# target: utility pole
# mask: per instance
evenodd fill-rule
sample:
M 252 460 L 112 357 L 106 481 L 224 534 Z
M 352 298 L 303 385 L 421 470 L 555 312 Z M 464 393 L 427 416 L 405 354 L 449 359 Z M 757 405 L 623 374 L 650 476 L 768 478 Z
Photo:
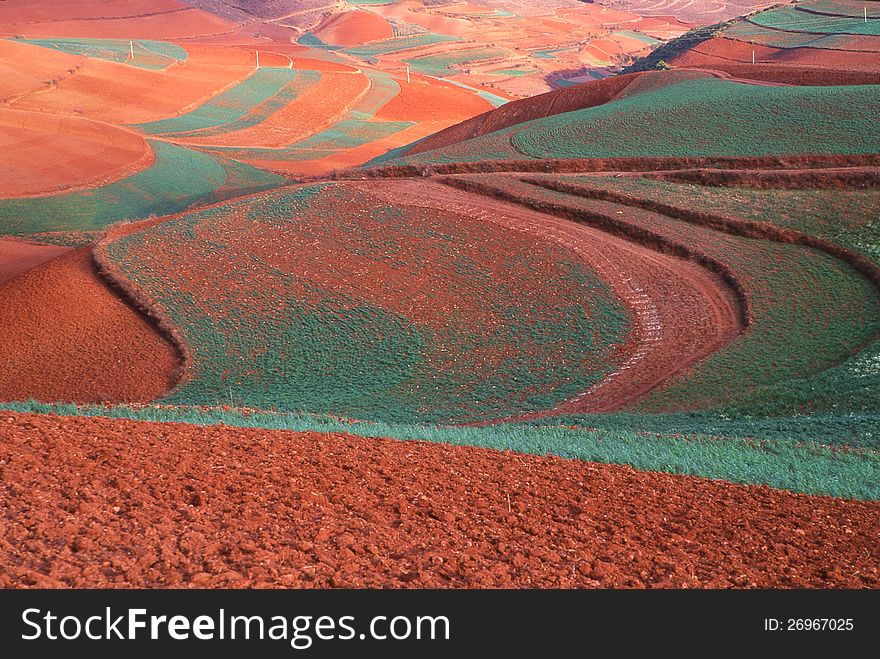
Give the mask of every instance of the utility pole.
M 755 51 L 753 48 L 752 53 L 752 63 L 754 66 L 755 62 Z
M 865 6 L 864 9 L 864 22 L 867 23 L 867 6 Z
M 410 67 L 408 65 L 406 68 L 407 80 L 408 85 L 410 83 L 411 83 L 410 71 Z
M 131 60 L 134 60 L 134 54 L 133 41 L 130 40 L 130 54 Z
M 257 71 L 260 67 L 259 56 L 259 50 L 257 50 L 256 53 L 256 67 Z

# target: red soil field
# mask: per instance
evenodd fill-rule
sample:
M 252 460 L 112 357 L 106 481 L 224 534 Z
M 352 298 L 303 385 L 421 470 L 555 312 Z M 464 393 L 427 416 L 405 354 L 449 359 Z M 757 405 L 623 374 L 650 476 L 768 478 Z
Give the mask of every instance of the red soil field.
M 124 18 L 131 18 L 139 16 L 181 10 L 187 6 L 175 0 L 113 0 L 112 4 L 104 0 L 6 0 L 0 7 L 0 25 L 23 25 L 58 20 Z
M 559 244 L 574 253 L 604 280 L 628 309 L 635 326 L 631 341 L 624 349 L 625 360 L 619 369 L 592 388 L 557 406 L 551 414 L 606 411 L 619 408 L 642 395 L 674 373 L 695 363 L 735 338 L 742 330 L 737 303 L 732 293 L 716 276 L 699 266 L 595 229 L 489 197 L 418 181 L 374 182 L 369 183 L 370 194 L 383 196 L 388 202 L 451 211 Z
M 100 59 L 87 59 L 76 73 L 62 80 L 50 90 L 23 96 L 15 102 L 15 107 L 65 114 L 76 114 L 114 123 L 139 123 L 157 120 L 185 112 L 237 83 L 254 72 L 254 56 L 247 51 L 206 45 L 187 45 L 188 59 L 161 72 L 142 69 Z M 46 49 L 31 45 L 35 61 L 39 61 Z
M 0 284 L 9 280 L 22 273 L 69 250 L 67 247 L 51 245 L 39 245 L 13 240 L 0 239 Z
M 348 46 L 360 45 L 368 42 L 391 38 L 395 35 L 389 22 L 382 17 L 372 12 L 360 10 L 353 10 L 333 15 L 313 32 L 325 42 L 333 45 Z
M 407 83 L 405 77 L 399 80 L 400 93 L 378 111 L 375 118 L 384 121 L 406 121 L 443 123 L 443 126 L 435 126 L 431 133 L 452 123 L 461 121 L 463 117 L 470 117 L 491 109 L 491 104 L 469 91 L 454 85 L 416 75 L 411 75 L 411 83 Z
M 429 31 L 455 36 L 462 36 L 468 31 L 473 29 L 472 23 L 464 19 L 454 18 L 436 13 L 428 13 L 422 10 L 423 2 L 401 2 L 393 4 L 376 6 L 369 9 L 387 18 L 393 18 L 419 26 Z
M 257 125 L 246 129 L 212 136 L 182 139 L 181 143 L 201 145 L 281 147 L 305 138 L 326 128 L 336 122 L 369 91 L 369 79 L 352 69 L 344 72 L 328 71 L 322 72 L 322 79 L 304 91 L 301 95 Z M 304 66 L 308 63 L 296 59 L 296 67 Z
M 109 6 L 104 0 L 48 0 L 40 1 L 8 0 L 0 5 L 0 34 L 23 35 L 30 37 L 55 36 L 68 36 L 102 38 L 170 39 L 227 32 L 234 29 L 235 25 L 215 15 L 170 0 L 129 0 L 115 1 Z
M 416 141 L 434 133 L 437 129 L 437 124 L 425 122 L 412 126 L 390 136 L 370 142 L 361 146 L 342 150 L 325 157 L 311 160 L 287 162 L 267 161 L 248 161 L 255 165 L 299 178 L 323 177 L 358 166 L 401 145 Z M 440 127 L 451 122 L 439 123 Z
M 711 67 L 725 63 L 751 63 L 754 50 L 756 63 L 786 64 L 796 68 L 807 66 L 823 68 L 839 71 L 868 71 L 877 72 L 880 68 L 880 56 L 875 52 L 864 52 L 808 48 L 792 48 L 784 49 L 747 43 L 721 37 L 716 37 L 700 43 L 676 56 L 670 62 L 676 66 L 685 67 Z
M 22 94 L 37 90 L 44 90 L 53 83 L 71 75 L 82 63 L 84 58 L 58 51 L 43 48 L 38 50 L 34 46 L 14 41 L 0 39 L 0 102 L 7 102 Z
M 2 108 L 0 112 L 0 150 L 4 154 L 0 165 L 0 197 L 19 197 L 103 185 L 132 174 L 151 165 L 155 157 L 148 144 L 141 136 L 121 128 L 76 117 L 68 117 Z
M 83 248 L 66 253 L 0 285 L 0 316 L 4 319 L 0 329 L 0 400 L 35 399 L 46 401 L 91 402 L 105 401 L 126 402 L 145 402 L 165 394 L 176 380 L 179 363 L 177 350 L 102 280 L 96 270 L 89 249 Z
M 880 587 L 880 504 L 793 494 L 760 486 L 747 487 L 699 478 L 640 472 L 631 468 L 430 443 L 361 438 L 355 436 L 5 413 L 0 413 L 0 466 L 4 533 L 0 539 L 0 587 L 691 587 Z

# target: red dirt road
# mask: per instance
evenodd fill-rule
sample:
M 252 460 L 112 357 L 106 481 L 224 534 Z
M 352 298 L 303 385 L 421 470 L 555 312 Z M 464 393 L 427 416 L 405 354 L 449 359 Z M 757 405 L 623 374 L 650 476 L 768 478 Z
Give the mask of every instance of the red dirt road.
M 630 468 L 445 445 L 322 434 L 0 413 L 0 527 L 0 587 L 388 587 L 880 587 L 880 504 L 797 495 L 764 487 L 747 487 L 696 478 L 639 472 Z
M 0 285 L 0 396 L 0 400 L 36 399 L 46 401 L 96 402 L 100 401 L 135 402 L 149 401 L 167 392 L 176 379 L 180 363 L 176 349 L 104 283 L 95 270 L 89 248 L 71 251 Z

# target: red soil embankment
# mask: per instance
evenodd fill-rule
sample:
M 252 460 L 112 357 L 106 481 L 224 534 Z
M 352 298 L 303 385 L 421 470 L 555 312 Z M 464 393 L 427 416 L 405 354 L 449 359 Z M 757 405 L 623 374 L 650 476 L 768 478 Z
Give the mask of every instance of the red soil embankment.
M 644 177 L 679 183 L 689 183 L 707 186 L 744 187 L 759 189 L 832 189 L 847 190 L 880 188 L 880 167 L 851 167 L 845 168 L 794 170 L 758 170 L 688 169 L 666 172 L 645 173 Z
M 526 99 L 511 102 L 439 132 L 415 146 L 407 155 L 412 155 L 457 143 L 480 136 L 530 120 L 546 117 L 554 114 L 601 105 L 612 100 L 638 77 L 645 74 L 637 73 L 606 78 L 592 83 L 550 92 Z
M 5 500 L 0 541 L 0 587 L 716 587 L 836 587 L 875 588 L 880 586 L 880 505 L 665 474 L 639 472 L 631 468 L 446 445 L 364 438 L 343 434 L 304 433 L 0 412 L 0 495 Z
M 424 177 L 434 175 L 492 173 L 587 173 L 652 172 L 702 168 L 723 169 L 753 169 L 768 170 L 823 169 L 847 167 L 880 167 L 880 154 L 848 155 L 807 154 L 801 155 L 745 157 L 630 157 L 566 159 L 499 160 L 399 165 L 342 172 L 336 177 L 341 179 L 396 178 Z
M 0 239 L 0 284 L 9 280 L 20 274 L 64 253 L 71 248 L 53 245 L 39 245 L 13 240 Z
M 180 363 L 177 349 L 102 280 L 97 271 L 88 248 L 81 248 L 60 256 L 0 285 L 0 400 L 36 399 L 46 401 L 101 402 L 146 402 L 167 393 L 176 380 Z
M 253 147 L 280 148 L 308 137 L 327 128 L 339 120 L 369 92 L 370 81 L 367 77 L 352 69 L 348 71 L 324 71 L 316 84 L 310 86 L 295 99 L 256 125 L 238 131 L 205 137 L 188 138 L 179 140 L 185 144 Z M 296 66 L 302 66 L 301 60 L 295 59 Z
M 76 117 L 67 117 L 0 107 L 0 152 L 4 153 L 0 166 L 0 197 L 16 197 L 54 193 L 74 188 L 95 187 L 126 177 L 151 165 L 155 156 L 145 139 L 135 133 L 114 126 Z

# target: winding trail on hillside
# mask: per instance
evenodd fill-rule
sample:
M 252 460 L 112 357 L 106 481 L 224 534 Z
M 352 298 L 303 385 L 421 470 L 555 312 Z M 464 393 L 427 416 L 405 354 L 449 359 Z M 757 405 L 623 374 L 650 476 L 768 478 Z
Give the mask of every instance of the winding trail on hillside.
M 623 364 L 596 385 L 546 411 L 498 420 L 503 421 L 523 420 L 570 413 L 610 411 L 621 407 L 645 394 L 669 377 L 709 355 L 736 337 L 744 328 L 744 314 L 734 290 L 716 274 L 696 263 L 663 253 L 604 231 L 486 196 L 451 188 L 436 182 L 407 181 L 389 182 L 374 181 L 363 187 L 364 192 L 385 198 L 391 203 L 450 210 L 561 245 L 572 252 L 607 283 L 629 311 L 632 327 L 628 343 L 622 350 Z

